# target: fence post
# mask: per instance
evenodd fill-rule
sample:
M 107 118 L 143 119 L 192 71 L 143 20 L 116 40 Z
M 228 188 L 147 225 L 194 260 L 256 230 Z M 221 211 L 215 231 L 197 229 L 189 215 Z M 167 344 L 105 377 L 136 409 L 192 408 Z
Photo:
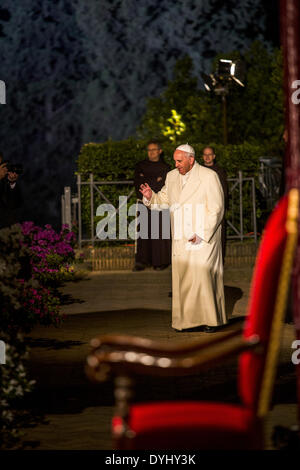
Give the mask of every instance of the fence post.
M 0 80 L 0 104 L 6 104 L 6 85 L 4 81 Z
M 61 197 L 61 223 L 63 226 L 66 222 L 65 221 L 65 198 L 63 194 Z
M 6 364 L 6 345 L 4 341 L 0 340 L 0 364 Z
M 243 197 L 242 186 L 243 180 L 242 175 L 242 171 L 240 171 L 238 172 L 239 184 L 239 193 L 240 211 L 240 233 L 241 241 L 243 241 Z
M 78 239 L 79 249 L 81 249 L 82 241 L 82 226 L 81 207 L 81 175 L 80 172 L 77 176 L 77 183 L 78 203 Z
M 256 206 L 255 189 L 255 181 L 253 177 L 252 180 L 252 195 L 253 213 L 253 218 L 254 234 L 255 242 L 257 245 L 257 228 L 256 211 Z
M 92 245 L 94 248 L 94 186 L 93 173 L 90 173 L 90 198 L 91 216 L 91 235 Z
M 72 227 L 71 214 L 71 188 L 69 187 L 65 187 L 64 189 L 65 217 L 65 224 L 67 224 L 69 228 L 70 231 Z

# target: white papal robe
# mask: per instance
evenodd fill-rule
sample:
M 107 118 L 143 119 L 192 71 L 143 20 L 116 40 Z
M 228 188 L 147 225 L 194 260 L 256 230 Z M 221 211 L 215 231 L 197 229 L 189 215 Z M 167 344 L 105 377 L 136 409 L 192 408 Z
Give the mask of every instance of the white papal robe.
M 177 169 L 170 171 L 167 175 L 164 187 L 157 193 L 152 193 L 151 199 L 148 203 L 152 209 L 167 205 L 170 209 L 172 237 L 172 327 L 179 330 L 196 327 L 201 325 L 216 326 L 227 323 L 225 310 L 221 237 L 221 223 L 224 211 L 224 194 L 217 174 L 213 171 L 200 165 L 195 162 L 191 170 L 185 175 L 181 175 Z M 196 234 L 202 239 L 201 244 L 193 244 L 187 240 Z

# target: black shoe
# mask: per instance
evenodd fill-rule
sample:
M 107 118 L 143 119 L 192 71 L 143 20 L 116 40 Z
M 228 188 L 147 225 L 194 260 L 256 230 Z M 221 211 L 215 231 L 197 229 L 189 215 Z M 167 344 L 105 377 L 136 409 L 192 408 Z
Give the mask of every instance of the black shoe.
M 180 330 L 173 328 L 176 332 L 180 332 L 187 333 L 191 332 L 192 333 L 196 332 L 203 331 L 203 327 L 201 326 L 197 327 L 185 328 L 181 330 Z
M 217 327 L 209 326 L 205 326 L 203 329 L 204 332 L 209 333 L 213 333 L 217 331 Z
M 170 265 L 162 265 L 160 266 L 156 266 L 155 265 L 154 270 L 160 271 L 165 269 Z
M 132 270 L 133 272 L 145 270 L 145 266 L 137 264 L 137 266 L 136 264 Z

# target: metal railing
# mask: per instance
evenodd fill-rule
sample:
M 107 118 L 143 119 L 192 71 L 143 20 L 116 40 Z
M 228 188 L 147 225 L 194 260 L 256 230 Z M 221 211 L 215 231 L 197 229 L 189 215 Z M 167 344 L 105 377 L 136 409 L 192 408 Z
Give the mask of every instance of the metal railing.
M 280 196 L 280 191 L 282 188 L 282 164 L 281 160 L 275 157 L 260 157 L 259 161 L 260 165 L 258 181 L 260 193 L 266 202 L 267 210 L 270 211 L 273 209 L 275 204 L 278 200 Z
M 89 176 L 89 181 L 85 182 L 81 180 L 81 174 L 77 174 L 78 208 L 78 242 L 80 249 L 83 242 L 90 242 L 94 246 L 95 241 L 100 242 L 101 240 L 96 236 L 94 226 L 94 190 L 96 190 L 102 199 L 108 204 L 112 204 L 112 203 L 99 188 L 98 186 L 116 185 L 133 185 L 135 183 L 131 180 L 119 181 L 95 181 L 92 172 Z M 81 199 L 81 187 L 87 184 L 90 188 L 90 238 L 83 238 L 82 214 Z M 135 191 L 134 186 L 127 196 L 129 199 Z M 115 210 L 117 214 L 121 207 Z
M 248 177 L 244 178 L 242 171 L 238 171 L 238 178 L 228 178 L 229 190 L 231 206 L 231 214 L 234 215 L 235 213 L 235 207 L 239 207 L 239 217 L 238 226 L 234 223 L 233 219 L 227 218 L 227 223 L 234 233 L 233 235 L 227 234 L 227 239 L 239 239 L 242 241 L 246 238 L 254 238 L 255 242 L 257 242 L 257 227 L 256 208 L 255 185 L 255 179 L 252 177 Z M 251 210 L 249 211 L 251 216 L 252 225 L 252 229 L 250 232 L 244 233 L 244 198 L 243 185 L 246 181 L 250 183 L 250 204 Z M 234 191 L 237 191 L 238 195 L 238 204 L 234 202 Z
M 95 205 L 94 198 L 96 192 L 102 200 L 109 204 L 113 204 L 103 191 L 103 186 L 133 186 L 133 180 L 117 181 L 95 181 L 92 172 L 88 181 L 82 181 L 81 174 L 77 174 L 77 195 L 72 198 L 70 187 L 65 187 L 64 194 L 61 199 L 62 211 L 62 224 L 68 224 L 70 228 L 75 221 L 78 227 L 78 244 L 80 249 L 83 243 L 89 243 L 93 245 L 102 241 L 96 236 L 94 227 L 95 217 Z M 233 233 L 227 233 L 227 239 L 238 239 L 242 241 L 247 238 L 253 238 L 257 243 L 257 229 L 256 210 L 255 187 L 255 180 L 252 176 L 244 178 L 240 170 L 237 178 L 228 178 L 229 190 L 231 207 L 229 212 L 236 217 L 227 217 L 228 231 Z M 90 190 L 90 237 L 88 238 L 83 236 L 82 203 L 82 186 L 88 186 Z M 244 183 L 248 182 L 248 191 L 250 186 L 250 203 L 248 203 L 248 216 L 250 208 L 251 225 L 252 225 L 250 232 L 245 233 L 244 214 L 245 205 L 244 200 L 246 196 Z M 135 193 L 134 186 L 127 196 L 128 199 Z M 115 210 L 117 214 L 122 206 Z M 126 240 L 131 242 L 134 240 L 128 239 Z

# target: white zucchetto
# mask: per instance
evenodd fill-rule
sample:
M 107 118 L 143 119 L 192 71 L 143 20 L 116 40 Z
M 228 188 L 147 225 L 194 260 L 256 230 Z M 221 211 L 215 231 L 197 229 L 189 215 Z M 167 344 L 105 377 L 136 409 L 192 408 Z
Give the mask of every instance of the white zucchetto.
M 190 154 L 194 156 L 195 156 L 195 152 L 192 146 L 191 146 L 187 143 L 188 144 L 184 144 L 177 147 L 176 150 L 179 150 Z

